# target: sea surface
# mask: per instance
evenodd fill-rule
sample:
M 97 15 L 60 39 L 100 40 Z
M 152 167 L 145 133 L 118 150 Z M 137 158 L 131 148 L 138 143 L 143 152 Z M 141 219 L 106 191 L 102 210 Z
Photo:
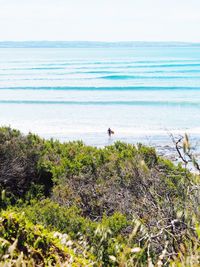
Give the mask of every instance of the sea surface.
M 133 143 L 142 142 L 158 146 L 163 144 L 167 145 L 171 143 L 170 133 L 177 135 L 187 132 L 198 141 L 200 137 L 200 46 L 175 44 L 165 45 L 148 44 L 144 45 L 102 45 L 98 47 L 90 45 L 81 47 L 17 47 L 0 47 L 0 125 L 13 127 L 19 129 L 24 133 L 31 131 L 47 138 L 53 137 L 62 141 L 77 140 L 82 140 L 87 144 L 98 146 L 108 145 L 117 140 Z M 112 138 L 108 138 L 107 133 L 108 126 L 116 132 Z

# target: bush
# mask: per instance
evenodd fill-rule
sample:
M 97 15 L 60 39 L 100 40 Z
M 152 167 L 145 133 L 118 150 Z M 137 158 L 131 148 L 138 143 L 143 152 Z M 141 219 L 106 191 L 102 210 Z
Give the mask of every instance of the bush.
M 46 266 L 59 264 L 61 266 L 64 266 L 60 264 L 71 264 L 74 266 L 86 266 L 92 263 L 92 257 L 88 253 L 84 258 L 83 253 L 84 249 L 74 243 L 71 246 L 69 240 L 66 240 L 66 236 L 58 233 L 49 232 L 39 225 L 34 225 L 26 220 L 23 215 L 11 212 L 2 212 L 0 219 L 0 257 L 1 263 L 19 266 L 29 265 L 30 266 Z
M 191 173 L 180 164 L 176 166 L 170 161 L 158 156 L 154 149 L 139 144 L 135 146 L 119 142 L 104 148 L 98 148 L 87 146 L 80 142 L 61 143 L 53 140 L 44 140 L 33 134 L 23 135 L 18 131 L 7 128 L 0 128 L 0 190 L 6 193 L 6 200 L 2 197 L 0 203 L 1 209 L 15 210 L 17 214 L 24 213 L 34 229 L 28 230 L 31 236 L 35 236 L 34 226 L 43 225 L 48 238 L 48 231 L 56 231 L 60 233 L 69 235 L 75 243 L 79 245 L 84 244 L 84 251 L 94 256 L 96 261 L 104 266 L 146 266 L 148 262 L 160 266 L 164 264 L 185 264 L 194 258 L 199 261 L 199 237 L 195 227 L 200 220 L 199 206 L 200 202 L 199 175 Z M 5 238 L 13 235 L 13 243 L 19 234 L 18 230 L 19 224 L 26 231 L 28 223 L 22 220 L 18 225 L 15 221 L 13 224 L 16 229 L 12 228 L 12 232 L 2 224 L 2 242 L 4 248 L 12 245 L 12 240 Z M 41 245 L 40 239 L 34 244 L 30 242 L 30 247 L 44 246 L 47 251 L 44 258 L 45 260 L 49 258 L 48 250 L 50 241 L 44 238 Z M 25 235 L 25 242 L 29 242 L 29 235 Z M 19 246 L 17 252 L 17 258 L 21 252 Z M 26 259 L 31 256 L 24 252 Z M 7 253 L 5 249 L 2 253 Z

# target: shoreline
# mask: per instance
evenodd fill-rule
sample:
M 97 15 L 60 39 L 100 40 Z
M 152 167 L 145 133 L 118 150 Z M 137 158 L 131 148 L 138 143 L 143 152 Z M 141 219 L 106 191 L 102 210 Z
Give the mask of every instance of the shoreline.
M 105 131 L 105 135 L 104 133 L 95 133 L 91 132 L 89 133 L 69 134 L 64 135 L 58 134 L 43 134 L 32 131 L 29 133 L 34 133 L 46 140 L 50 140 L 51 139 L 55 141 L 57 140 L 62 143 L 74 142 L 79 141 L 83 142 L 86 146 L 90 146 L 94 147 L 101 148 L 112 145 L 117 142 L 122 142 L 128 144 L 136 145 L 140 143 L 148 147 L 154 148 L 159 156 L 163 157 L 171 161 L 176 164 L 180 162 L 178 154 L 169 133 L 162 134 L 156 135 L 151 135 L 139 134 L 119 136 L 115 135 L 110 138 Z M 200 158 L 200 134 L 189 134 L 189 139 L 191 144 L 191 148 L 198 161 Z M 181 133 L 172 135 L 176 138 L 177 137 L 184 136 L 184 133 Z M 27 130 L 26 132 L 20 130 L 24 135 L 28 134 Z
M 146 134 L 141 131 L 134 131 L 132 134 L 132 129 L 126 132 L 118 131 L 114 128 L 115 133 L 112 137 L 108 137 L 106 129 L 104 132 L 78 132 L 68 128 L 66 132 L 61 126 L 60 132 L 53 132 L 47 131 L 51 129 L 46 128 L 46 134 L 45 131 L 45 127 L 40 129 L 41 130 L 28 129 L 18 125 L 9 124 L 9 125 L 4 124 L 0 126 L 1 127 L 9 127 L 13 129 L 19 130 L 23 135 L 27 135 L 29 133 L 35 134 L 44 139 L 47 140 L 59 141 L 60 143 L 64 143 L 80 141 L 84 143 L 86 146 L 90 146 L 94 147 L 101 148 L 112 145 L 117 142 L 121 142 L 134 145 L 141 144 L 150 147 L 154 148 L 159 156 L 163 157 L 170 160 L 175 164 L 180 162 L 179 156 L 173 143 L 171 135 L 178 138 L 186 133 L 188 134 L 192 152 L 198 161 L 200 161 L 200 134 L 195 133 L 195 134 L 190 133 L 190 131 L 180 131 L 176 130 L 172 131 L 157 131 L 149 130 Z
M 72 142 L 79 141 L 83 142 L 85 145 L 94 147 L 101 148 L 112 145 L 116 142 L 123 142 L 129 144 L 136 145 L 140 143 L 146 146 L 155 148 L 158 154 L 167 158 L 173 161 L 177 161 L 178 155 L 172 140 L 172 136 L 178 138 L 186 133 L 188 134 L 191 145 L 192 150 L 196 155 L 200 157 L 200 134 L 194 133 L 196 134 L 189 133 L 186 131 L 160 131 L 159 134 L 150 134 L 149 135 L 150 131 L 146 134 L 139 131 L 131 134 L 131 132 L 125 134 L 125 133 L 116 134 L 111 137 L 107 137 L 107 132 L 75 132 L 72 130 L 65 133 L 64 132 L 56 133 L 44 133 L 43 131 L 31 130 L 26 130 L 21 127 L 16 127 L 12 125 L 0 125 L 0 127 L 7 127 L 21 131 L 25 136 L 29 133 L 33 133 L 46 140 L 51 140 L 49 139 L 57 140 L 62 143 Z
M 169 160 L 175 164 L 176 165 L 181 162 L 180 158 L 171 137 L 167 134 L 163 135 L 152 135 L 148 136 L 148 135 L 133 136 L 121 138 L 110 138 L 108 137 L 104 144 L 97 145 L 83 140 L 81 139 L 74 139 L 72 138 L 70 139 L 66 137 L 62 139 L 53 138 L 53 140 L 57 140 L 63 143 L 66 142 L 81 141 L 86 145 L 101 148 L 112 145 L 116 142 L 123 142 L 127 144 L 129 144 L 136 145 L 140 143 L 145 146 L 154 148 L 155 149 L 157 154 L 162 157 Z M 191 144 L 191 150 L 198 162 L 200 161 L 200 135 L 189 135 L 189 139 Z M 188 167 L 191 172 L 196 173 L 196 171 L 193 166 L 194 165 L 189 164 Z M 175 139 L 177 137 L 184 136 L 184 134 L 180 134 L 178 135 L 174 135 Z M 52 137 L 51 138 L 47 138 L 47 139 L 51 139 Z

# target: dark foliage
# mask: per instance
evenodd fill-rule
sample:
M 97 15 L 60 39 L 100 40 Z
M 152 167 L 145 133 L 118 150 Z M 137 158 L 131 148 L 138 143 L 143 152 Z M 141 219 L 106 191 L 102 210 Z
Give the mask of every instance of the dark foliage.
M 104 148 L 98 148 L 87 146 L 80 142 L 61 143 L 53 140 L 44 140 L 33 134 L 23 135 L 18 131 L 7 128 L 0 128 L 0 187 L 2 192 L 6 192 L 7 200 L 2 197 L 0 206 L 4 209 L 15 203 L 15 211 L 25 213 L 28 219 L 35 224 L 41 224 L 48 229 L 69 233 L 72 238 L 79 242 L 79 238 L 86 243 L 87 250 L 94 255 L 98 262 L 103 262 L 105 266 L 116 266 L 120 260 L 127 260 L 127 265 L 120 266 L 144 266 L 148 259 L 155 262 L 165 257 L 166 264 L 182 250 L 191 254 L 199 248 L 199 240 L 196 231 L 200 217 L 199 208 L 200 204 L 199 175 L 193 174 L 179 164 L 175 166 L 172 162 L 158 156 L 154 149 L 139 144 L 136 146 L 119 142 Z M 196 162 L 189 150 L 188 139 L 183 148 L 186 152 L 187 160 Z M 136 257 L 130 254 L 134 246 L 143 247 L 142 253 Z M 110 259 L 109 254 L 114 256 Z M 132 260 L 135 265 L 131 265 Z M 182 162 L 186 165 L 187 161 Z M 178 262 L 182 261 L 176 258 Z

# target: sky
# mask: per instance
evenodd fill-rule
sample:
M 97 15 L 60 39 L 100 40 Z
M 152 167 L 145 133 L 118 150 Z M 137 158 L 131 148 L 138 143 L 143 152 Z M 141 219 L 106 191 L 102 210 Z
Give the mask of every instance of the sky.
M 45 40 L 56 41 L 60 40 L 67 41 L 172 41 L 195 42 L 200 42 L 200 0 L 0 0 L 0 41 L 30 41 Z

